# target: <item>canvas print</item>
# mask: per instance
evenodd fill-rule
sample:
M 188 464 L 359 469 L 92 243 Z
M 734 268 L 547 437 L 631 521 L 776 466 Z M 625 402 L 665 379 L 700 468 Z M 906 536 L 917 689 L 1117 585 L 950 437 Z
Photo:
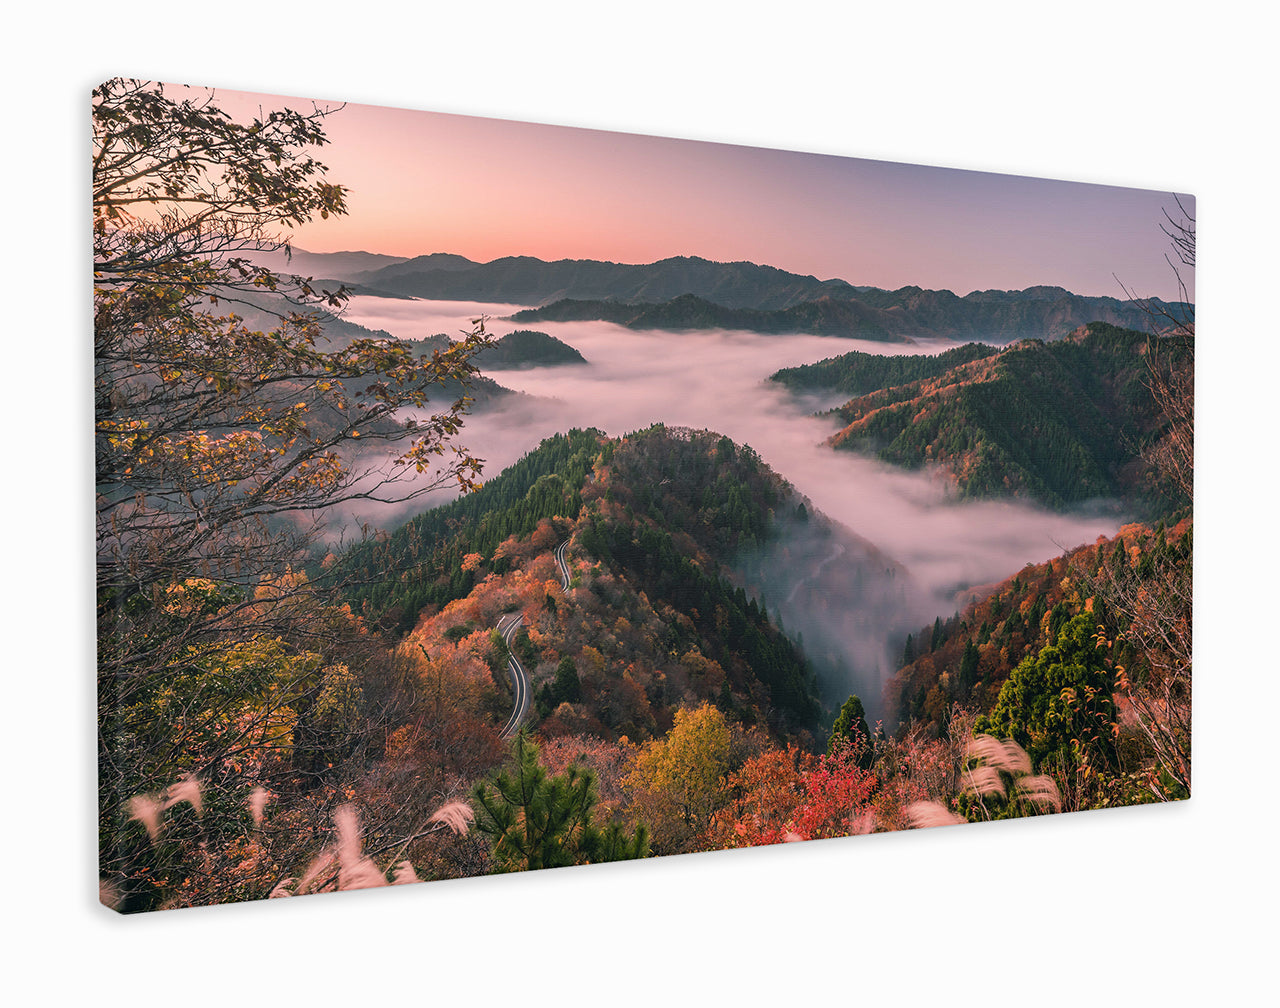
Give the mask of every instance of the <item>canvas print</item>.
M 1190 796 L 1192 496 L 1195 204 L 1191 195 L 120 79 L 94 89 L 92 107 L 100 899 L 123 914 L 786 843 L 835 838 L 855 849 L 860 835 L 1179 800 Z

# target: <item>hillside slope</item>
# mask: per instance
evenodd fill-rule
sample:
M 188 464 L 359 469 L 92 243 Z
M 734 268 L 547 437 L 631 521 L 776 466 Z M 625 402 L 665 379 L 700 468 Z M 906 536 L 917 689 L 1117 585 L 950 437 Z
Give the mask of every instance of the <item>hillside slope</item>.
M 1023 341 L 993 356 L 968 361 L 938 374 L 857 396 L 832 412 L 844 426 L 829 442 L 834 448 L 871 453 L 887 462 L 912 469 L 934 464 L 947 473 L 961 497 L 1026 496 L 1057 508 L 1101 498 L 1139 498 L 1147 487 L 1148 474 L 1140 453 L 1162 435 L 1160 414 L 1150 392 L 1146 353 L 1149 335 L 1094 322 L 1057 342 Z M 1165 507 L 1183 502 L 1163 501 Z
M 524 577 L 523 604 L 530 637 L 571 641 L 563 647 L 543 647 L 556 657 L 599 665 L 601 659 L 583 655 L 587 645 L 608 659 L 602 669 L 644 669 L 649 706 L 702 699 L 782 730 L 811 728 L 847 697 L 858 664 L 867 683 L 884 664 L 879 642 L 871 659 L 851 658 L 848 642 L 860 634 L 882 641 L 886 621 L 902 620 L 902 633 L 921 617 L 911 604 L 910 579 L 892 561 L 816 513 L 753 451 L 715 433 L 657 426 L 617 439 L 581 429 L 551 438 L 474 494 L 420 515 L 388 536 L 360 545 L 329 565 L 329 574 L 346 580 L 348 598 L 365 617 L 402 632 L 429 625 L 442 632 L 476 617 L 438 627 L 437 616 L 514 587 Z M 592 612 L 601 625 L 587 637 L 566 628 L 550 551 L 565 538 L 579 583 L 571 590 L 577 620 Z M 843 593 L 851 613 L 834 614 L 826 635 L 804 624 L 817 664 L 778 626 L 779 617 L 802 627 L 801 614 Z M 644 727 L 634 717 L 582 710 L 610 731 L 631 734 Z M 554 667 L 534 662 L 535 682 L 545 684 Z

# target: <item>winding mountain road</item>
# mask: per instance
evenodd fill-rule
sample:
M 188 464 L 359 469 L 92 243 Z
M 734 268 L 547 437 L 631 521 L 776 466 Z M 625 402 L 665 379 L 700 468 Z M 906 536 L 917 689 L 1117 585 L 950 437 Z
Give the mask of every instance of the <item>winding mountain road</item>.
M 529 675 L 512 651 L 509 655 L 508 665 L 513 687 L 513 711 L 508 721 L 500 733 L 501 738 L 508 738 L 515 734 L 528 712 L 532 693 Z M 506 614 L 498 620 L 497 628 L 510 652 L 513 637 L 523 622 L 523 613 Z M 565 554 L 569 542 L 568 538 L 556 548 L 554 554 L 563 589 L 568 592 L 571 578 Z
M 566 539 L 556 549 L 554 554 L 561 580 L 563 591 L 568 592 L 571 580 L 571 575 L 567 563 L 565 553 L 570 540 Z
M 512 715 L 500 733 L 501 738 L 509 738 L 516 732 L 527 714 L 530 705 L 531 687 L 528 674 L 512 651 L 509 655 L 508 665 L 512 680 L 514 704 Z M 499 619 L 497 627 L 510 651 L 512 638 L 523 621 L 523 614 L 517 613 Z

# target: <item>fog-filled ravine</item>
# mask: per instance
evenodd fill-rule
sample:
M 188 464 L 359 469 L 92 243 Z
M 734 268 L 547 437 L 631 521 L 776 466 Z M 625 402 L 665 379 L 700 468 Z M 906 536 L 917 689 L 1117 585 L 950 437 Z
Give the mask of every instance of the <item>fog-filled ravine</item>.
M 882 680 L 896 668 L 904 635 L 958 610 L 957 591 L 995 582 L 1101 535 L 1113 535 L 1127 519 L 1115 507 L 1099 507 L 1086 514 L 1058 513 L 1017 501 L 956 501 L 938 475 L 903 471 L 823 444 L 836 425 L 812 414 L 839 401 L 800 400 L 767 377 L 780 368 L 814 362 L 854 350 L 879 354 L 938 353 L 956 344 L 943 341 L 905 345 L 806 335 L 780 336 L 724 331 L 670 333 L 632 330 L 605 322 L 541 322 L 534 326 L 580 351 L 588 364 L 496 370 L 485 373 L 516 393 L 467 418 L 458 441 L 485 462 L 485 476 L 493 477 L 557 431 L 593 427 L 617 437 L 655 423 L 713 430 L 752 448 L 835 526 L 788 522 L 786 537 L 759 556 L 742 558 L 742 575 L 813 658 L 829 698 L 858 691 L 873 719 L 879 718 Z M 421 339 L 441 332 L 457 338 L 483 315 L 495 337 L 523 327 L 502 318 L 525 306 L 357 297 L 351 299 L 344 318 L 402 339 Z M 391 529 L 421 508 L 452 499 L 454 491 L 439 491 L 398 510 L 367 511 L 350 517 Z

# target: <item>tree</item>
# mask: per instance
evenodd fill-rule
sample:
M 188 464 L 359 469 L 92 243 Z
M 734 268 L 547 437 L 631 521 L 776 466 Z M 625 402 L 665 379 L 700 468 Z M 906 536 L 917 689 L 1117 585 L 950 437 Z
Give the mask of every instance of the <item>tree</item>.
M 1099 643 L 1108 650 L 1122 642 L 1140 659 L 1140 667 L 1117 668 L 1117 685 L 1133 723 L 1155 766 L 1143 779 L 1143 790 L 1157 800 L 1188 797 L 1190 790 L 1192 638 L 1193 537 L 1190 515 L 1194 477 L 1194 366 L 1195 314 L 1184 272 L 1194 273 L 1196 258 L 1195 216 L 1176 195 L 1177 217 L 1166 212 L 1162 229 L 1171 242 L 1172 259 L 1167 255 L 1182 298 L 1174 307 L 1136 297 L 1126 287 L 1126 294 L 1148 313 L 1152 335 L 1147 348 L 1148 386 L 1163 419 L 1162 435 L 1144 455 L 1151 467 L 1157 484 L 1178 507 L 1187 509 L 1186 529 L 1177 535 L 1159 530 L 1144 544 L 1138 563 L 1103 563 L 1092 580 L 1094 589 L 1118 628 L 1112 641 L 1104 628 L 1099 628 Z
M 112 79 L 93 91 L 95 397 L 98 582 L 109 637 L 116 641 L 139 610 L 129 604 L 156 588 L 197 576 L 251 588 L 262 573 L 300 562 L 333 505 L 356 500 L 403 500 L 450 482 L 473 488 L 480 463 L 452 443 L 466 409 L 471 357 L 485 341 L 482 326 L 462 340 L 420 359 L 401 340 L 369 338 L 327 347 L 317 304 L 338 308 L 347 295 L 252 265 L 245 256 L 288 241 L 270 230 L 345 212 L 345 189 L 324 180 L 325 167 L 306 152 L 326 142 L 322 121 L 333 110 L 275 111 L 242 125 L 218 108 L 212 94 L 179 100 L 163 85 Z M 153 640 L 143 647 L 104 648 L 102 662 L 116 673 L 156 650 Z M 278 325 L 266 332 L 250 329 L 230 308 L 268 310 Z M 443 390 L 448 397 L 427 420 L 401 424 L 396 415 L 405 407 L 428 408 Z
M 558 664 L 551 690 L 552 703 L 556 706 L 563 702 L 575 703 L 581 700 L 581 689 L 580 682 L 576 667 L 571 657 L 565 655 Z
M 325 180 L 325 166 L 310 153 L 325 143 L 324 120 L 334 109 L 279 110 L 237 123 L 204 91 L 193 97 L 159 84 L 115 78 L 93 93 L 93 231 L 100 790 L 104 872 L 118 882 L 133 844 L 120 808 L 134 789 L 156 792 L 187 767 L 201 774 L 210 795 L 235 796 L 248 789 L 247 766 L 261 749 L 280 753 L 304 740 L 323 763 L 349 748 L 351 719 L 364 700 L 361 666 L 345 654 L 364 634 L 350 611 L 327 604 L 333 585 L 300 572 L 334 505 L 359 500 L 404 500 L 445 484 L 474 488 L 480 463 L 454 444 L 467 408 L 472 355 L 487 341 L 481 321 L 464 339 L 419 358 L 405 342 L 387 338 L 329 339 L 323 325 L 347 294 L 253 265 L 250 255 L 289 244 L 276 230 L 346 212 L 345 188 Z M 422 421 L 400 422 L 406 406 L 430 415 Z
M 696 708 L 676 710 L 672 729 L 664 738 L 652 740 L 638 753 L 634 769 L 624 782 L 624 786 L 640 819 L 648 823 L 662 853 L 683 852 L 688 842 L 708 826 L 712 815 L 727 799 L 720 779 L 730 768 L 731 732 L 723 713 L 706 702 Z
M 538 747 L 521 731 L 513 742 L 514 765 L 502 770 L 473 790 L 472 801 L 476 811 L 475 830 L 491 838 L 493 862 L 497 871 L 506 872 L 643 858 L 648 854 L 647 834 L 642 824 L 630 833 L 614 820 L 602 828 L 594 822 L 594 811 L 598 802 L 594 773 L 573 763 L 560 774 L 549 775 L 539 761 Z
M 1164 425 L 1162 435 L 1143 455 L 1155 474 L 1158 485 L 1170 491 L 1179 504 L 1189 505 L 1192 499 L 1194 451 L 1194 376 L 1195 306 L 1190 300 L 1186 274 L 1194 274 L 1196 258 L 1196 219 L 1181 198 L 1175 195 L 1177 217 L 1166 211 L 1161 229 L 1170 240 L 1172 256 L 1165 254 L 1179 290 L 1179 300 L 1171 304 L 1138 296 L 1122 283 L 1121 287 L 1130 300 L 1147 315 L 1152 336 L 1146 349 L 1148 373 L 1147 386 L 1159 408 Z
M 1138 544 L 1138 563 L 1103 562 L 1093 579 L 1093 585 L 1117 629 L 1111 637 L 1103 625 L 1097 627 L 1096 643 L 1112 660 L 1117 689 L 1127 714 L 1126 725 L 1132 727 L 1152 765 L 1150 772 L 1139 775 L 1143 794 L 1157 800 L 1185 798 L 1191 793 L 1191 709 L 1193 532 L 1190 523 L 1180 537 L 1158 530 Z M 1115 663 L 1114 655 L 1122 647 L 1132 656 L 1127 667 Z
M 1037 769 L 1055 762 L 1073 769 L 1085 760 L 1108 767 L 1115 767 L 1114 732 L 1117 714 L 1112 696 L 1115 684 L 1114 672 L 1107 668 L 1094 636 L 1094 621 L 1089 614 L 1080 614 L 1064 625 L 1054 642 L 1019 662 L 1001 689 L 991 715 L 976 719 L 976 730 L 1012 740 L 1027 752 Z
M 857 756 L 859 764 L 865 768 L 869 768 L 874 757 L 874 753 L 871 744 L 871 735 L 866 720 L 863 704 L 857 695 L 851 694 L 842 707 L 833 724 L 827 747 L 827 754 L 833 754 L 840 746 L 852 748 Z
M 980 653 L 977 647 L 972 639 L 967 639 L 960 666 L 958 680 L 959 689 L 962 700 L 967 700 L 970 692 L 976 683 L 978 678 Z
M 453 394 L 428 421 L 401 424 L 396 413 L 406 406 L 425 407 L 440 389 L 462 387 L 473 372 L 469 360 L 485 339 L 481 329 L 429 358 L 414 358 L 405 342 L 361 338 L 328 350 L 316 304 L 341 305 L 346 293 L 317 290 L 306 278 L 281 276 L 251 264 L 244 256 L 284 241 L 268 229 L 345 212 L 345 189 L 323 180 L 324 166 L 305 152 L 325 142 L 322 124 L 330 110 L 278 111 L 244 124 L 233 122 L 208 95 L 178 100 L 160 85 L 112 79 L 94 91 L 94 229 L 95 399 L 100 668 L 118 691 L 196 641 L 220 634 L 252 600 L 252 591 L 265 572 L 276 577 L 304 560 L 328 509 L 347 501 L 406 499 L 451 481 L 472 488 L 480 463 L 450 443 L 460 428 L 468 399 Z M 155 615 L 167 587 L 196 576 L 224 585 L 225 605 L 158 636 Z M 222 307 L 251 305 L 253 297 L 276 313 L 278 326 L 266 332 L 250 330 L 235 313 L 215 314 Z M 256 619 L 271 619 L 259 605 Z
M 733 794 L 732 800 L 714 815 L 706 837 L 715 847 L 737 847 L 851 835 L 871 829 L 869 802 L 877 779 L 858 764 L 858 754 L 843 738 L 827 753 L 817 757 L 799 751 L 793 744 L 786 750 L 770 749 L 746 760 L 740 769 L 726 778 L 726 790 Z

